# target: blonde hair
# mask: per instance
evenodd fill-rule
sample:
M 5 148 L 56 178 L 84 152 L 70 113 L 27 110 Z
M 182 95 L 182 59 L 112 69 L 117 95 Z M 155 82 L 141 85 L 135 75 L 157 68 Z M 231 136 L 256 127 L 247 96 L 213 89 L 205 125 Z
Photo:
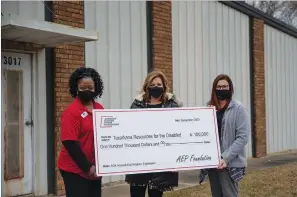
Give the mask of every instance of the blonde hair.
M 161 80 L 163 84 L 163 88 L 164 90 L 163 95 L 161 97 L 161 101 L 163 102 L 167 100 L 167 94 L 169 91 L 168 81 L 164 73 L 157 69 L 154 69 L 153 71 L 149 73 L 146 77 L 141 91 L 143 95 L 143 101 L 145 102 L 149 102 L 150 98 L 149 93 L 149 88 L 151 84 L 154 79 L 159 77 Z

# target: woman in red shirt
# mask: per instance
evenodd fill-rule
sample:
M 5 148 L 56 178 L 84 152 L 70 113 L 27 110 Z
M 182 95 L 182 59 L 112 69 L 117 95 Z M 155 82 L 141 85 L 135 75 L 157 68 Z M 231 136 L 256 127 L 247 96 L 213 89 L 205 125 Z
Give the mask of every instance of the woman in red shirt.
M 75 99 L 67 108 L 63 113 L 61 117 L 61 134 L 60 138 L 63 145 L 58 160 L 58 167 L 63 178 L 66 192 L 66 197 L 101 197 L 101 177 L 96 177 L 95 166 L 94 133 L 93 126 L 92 109 L 103 109 L 102 105 L 94 101 L 95 98 L 102 96 L 103 90 L 103 83 L 101 77 L 97 71 L 91 68 L 81 67 L 76 70 L 71 76 L 69 80 L 69 91 L 71 95 Z

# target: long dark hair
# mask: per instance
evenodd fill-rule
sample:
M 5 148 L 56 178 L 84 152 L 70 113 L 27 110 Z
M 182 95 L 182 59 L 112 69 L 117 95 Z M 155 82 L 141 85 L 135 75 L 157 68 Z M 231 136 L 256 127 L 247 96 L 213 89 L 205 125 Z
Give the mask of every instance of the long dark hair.
M 217 76 L 213 82 L 211 94 L 211 98 L 209 102 L 208 101 L 208 105 L 210 105 L 215 106 L 217 110 L 220 109 L 219 103 L 216 93 L 216 87 L 219 81 L 222 80 L 226 80 L 228 82 L 230 90 L 231 90 L 232 96 L 234 93 L 234 88 L 233 83 L 231 79 L 228 75 L 224 74 L 221 74 Z

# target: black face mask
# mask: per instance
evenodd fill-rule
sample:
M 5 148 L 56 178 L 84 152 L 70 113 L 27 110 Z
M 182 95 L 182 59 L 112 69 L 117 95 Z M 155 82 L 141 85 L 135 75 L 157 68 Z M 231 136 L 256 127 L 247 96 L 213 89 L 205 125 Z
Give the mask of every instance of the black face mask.
M 227 100 L 231 99 L 232 95 L 231 90 L 216 90 L 216 95 L 219 100 Z
M 84 90 L 86 91 L 78 91 L 78 98 L 83 102 L 88 102 L 94 99 L 96 95 L 96 93 L 92 91 L 88 90 Z
M 149 95 L 154 98 L 158 98 L 162 95 L 164 90 L 163 91 L 163 87 L 150 87 L 149 90 Z

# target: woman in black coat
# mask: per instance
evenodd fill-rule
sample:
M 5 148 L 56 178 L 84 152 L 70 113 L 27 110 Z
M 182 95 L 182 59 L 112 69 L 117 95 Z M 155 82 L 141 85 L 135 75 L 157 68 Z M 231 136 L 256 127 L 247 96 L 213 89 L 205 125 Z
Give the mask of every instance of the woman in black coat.
M 169 90 L 167 80 L 165 76 L 161 71 L 155 70 L 148 74 L 143 85 L 141 94 L 137 96 L 131 106 L 132 109 L 139 108 L 169 108 L 182 107 L 182 103 L 177 100 L 173 94 L 169 93 Z M 164 191 L 169 191 L 178 186 L 178 172 L 173 172 L 171 171 L 169 172 L 147 173 L 126 175 L 126 180 L 130 185 L 130 191 L 131 197 L 145 197 L 146 188 L 148 188 L 149 197 L 162 197 Z

